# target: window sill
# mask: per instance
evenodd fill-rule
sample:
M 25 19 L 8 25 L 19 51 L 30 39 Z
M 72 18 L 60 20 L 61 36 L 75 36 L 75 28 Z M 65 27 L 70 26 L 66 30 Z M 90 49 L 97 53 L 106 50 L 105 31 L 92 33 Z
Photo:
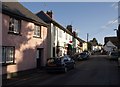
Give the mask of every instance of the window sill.
M 20 33 L 8 32 L 8 34 L 12 34 L 22 36 Z
M 39 36 L 32 36 L 35 38 L 40 38 L 41 40 L 41 37 Z
M 12 65 L 16 65 L 16 63 L 2 63 L 2 66 Z

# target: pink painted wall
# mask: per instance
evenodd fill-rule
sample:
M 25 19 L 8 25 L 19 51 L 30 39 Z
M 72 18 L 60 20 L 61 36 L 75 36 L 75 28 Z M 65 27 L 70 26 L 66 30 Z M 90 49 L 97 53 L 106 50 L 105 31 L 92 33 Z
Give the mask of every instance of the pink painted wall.
M 5 46 L 15 46 L 15 63 L 17 64 L 11 65 L 3 66 L 3 74 L 6 73 L 10 73 L 19 71 L 24 70 L 35 68 L 36 68 L 36 48 L 44 48 L 43 57 L 41 62 L 43 67 L 44 66 L 45 66 L 46 61 L 47 57 L 47 28 L 42 26 L 41 30 L 42 36 L 41 34 L 41 38 L 35 38 L 33 37 L 34 31 L 33 33 L 34 29 L 34 23 L 29 22 L 25 21 L 22 20 L 21 23 L 21 35 L 8 34 L 9 30 L 9 21 L 10 17 L 6 15 L 3 14 L 2 17 L 2 45 Z

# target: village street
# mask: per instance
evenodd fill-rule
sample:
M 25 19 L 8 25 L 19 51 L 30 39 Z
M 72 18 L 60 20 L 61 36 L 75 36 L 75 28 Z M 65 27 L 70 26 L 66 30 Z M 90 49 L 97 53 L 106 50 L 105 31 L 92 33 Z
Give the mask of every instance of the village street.
M 115 86 L 120 86 L 120 67 L 118 67 L 118 63 L 120 59 L 120 2 L 113 2 L 103 3 L 105 2 L 97 3 L 99 2 L 93 3 L 89 2 L 83 3 L 79 2 L 71 3 L 62 3 L 54 2 L 56 3 L 46 2 L 27 2 L 29 3 L 23 2 L 18 1 L 20 0 L 15 0 L 15 2 L 1 2 L 1 27 L 2 25 L 0 37 L 1 42 L 0 47 L 1 45 L 1 57 L 0 64 L 2 68 L 0 75 L 2 78 L 2 86 L 19 86 L 21 87 L 26 86 L 30 87 L 31 86 L 47 86 L 52 87 L 49 85 L 56 86 L 68 86 L 72 85 L 81 87 L 82 85 L 87 86 L 91 85 L 91 86 L 95 85 L 95 87 L 98 85 Z M 65 72 L 58 72 L 48 73 L 47 70 L 61 70 Z M 114 59 L 114 61 L 109 59 Z
M 67 72 L 68 73 L 48 73 L 45 71 L 38 70 L 34 73 L 27 75 L 24 76 L 19 78 L 14 78 L 8 81 L 3 81 L 3 86 L 13 85 L 17 86 L 24 85 L 32 85 L 36 86 L 45 85 L 120 85 L 120 70 L 117 66 L 117 62 L 115 61 L 109 61 L 105 55 L 91 55 L 90 59 L 85 61 L 78 61 L 76 64 L 76 68 Z

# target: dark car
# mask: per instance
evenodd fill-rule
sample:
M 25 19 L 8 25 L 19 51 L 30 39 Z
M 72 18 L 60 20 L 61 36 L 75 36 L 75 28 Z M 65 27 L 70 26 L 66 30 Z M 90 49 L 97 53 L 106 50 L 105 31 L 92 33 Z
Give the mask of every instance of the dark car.
M 91 54 L 91 52 L 86 50 L 84 51 L 82 52 L 84 52 L 90 56 Z
M 117 52 L 110 52 L 109 55 L 109 59 L 112 60 L 118 60 L 119 56 L 119 53 Z
M 72 59 L 76 61 L 78 60 L 77 57 L 78 59 L 79 53 L 75 53 L 75 54 L 71 56 Z
M 75 61 L 68 56 L 62 56 L 64 57 L 54 58 L 49 58 L 47 61 L 46 68 L 47 72 L 52 72 L 59 71 L 66 72 L 71 69 L 75 68 Z
M 85 60 L 89 59 L 89 54 L 88 54 L 85 52 L 79 54 L 77 59 L 80 60 Z

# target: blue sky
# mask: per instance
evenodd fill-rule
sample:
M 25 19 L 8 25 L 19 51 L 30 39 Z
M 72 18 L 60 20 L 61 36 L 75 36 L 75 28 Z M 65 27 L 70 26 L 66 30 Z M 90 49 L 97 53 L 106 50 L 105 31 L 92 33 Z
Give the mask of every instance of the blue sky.
M 117 3 L 111 2 L 21 2 L 21 4 L 34 13 L 38 12 L 38 11 L 42 10 L 46 12 L 48 10 L 52 10 L 53 12 L 53 19 L 57 21 L 59 23 L 64 27 L 67 25 L 72 24 L 73 27 L 74 28 L 72 29 L 79 33 L 78 34 L 80 38 L 86 41 L 87 35 L 88 32 L 89 34 L 89 40 L 90 40 L 95 37 L 98 41 L 98 42 L 103 44 L 104 38 L 106 36 L 115 36 L 116 34 L 117 33 L 113 30 L 117 28 L 117 18 L 118 16 Z

